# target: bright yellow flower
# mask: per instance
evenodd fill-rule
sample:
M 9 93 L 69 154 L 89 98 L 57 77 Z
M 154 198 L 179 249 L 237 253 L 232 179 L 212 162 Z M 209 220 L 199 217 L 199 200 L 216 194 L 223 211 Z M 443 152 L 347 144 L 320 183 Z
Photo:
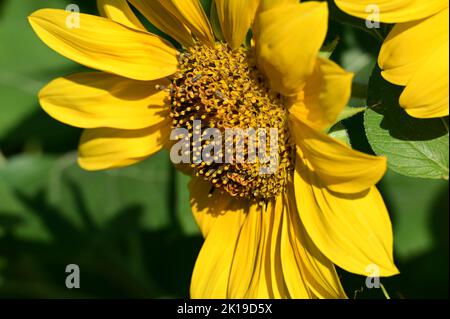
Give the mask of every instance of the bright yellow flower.
M 393 240 L 390 220 L 382 199 L 375 186 L 386 171 L 386 159 L 358 153 L 320 131 L 334 123 L 349 99 L 352 77 L 331 61 L 317 57 L 327 31 L 328 9 L 326 3 L 264 0 L 259 7 L 259 0 L 215 0 L 223 35 L 228 44 L 216 43 L 214 33 L 198 0 L 151 0 L 129 1 L 152 23 L 187 48 L 180 53 L 166 41 L 144 30 L 125 0 L 101 0 L 99 5 L 104 18 L 80 14 L 80 28 L 68 29 L 65 24 L 68 12 L 48 9 L 35 12 L 30 18 L 31 26 L 46 44 L 64 56 L 103 72 L 77 74 L 55 80 L 41 91 L 40 100 L 45 111 L 62 122 L 86 129 L 81 139 L 79 154 L 79 165 L 88 170 L 116 168 L 139 162 L 157 152 L 168 143 L 171 128 L 186 128 L 193 134 L 192 120 L 201 119 L 210 127 L 224 129 L 228 127 L 276 127 L 279 133 L 279 165 L 275 174 L 261 176 L 255 173 L 259 164 L 212 164 L 203 161 L 190 166 L 193 177 L 190 185 L 192 210 L 205 239 L 193 273 L 191 291 L 192 298 L 289 298 L 346 298 L 333 264 L 351 272 L 366 275 L 367 266 L 378 265 L 380 276 L 390 276 L 398 273 L 393 261 Z M 254 47 L 246 48 L 242 45 L 251 26 L 254 34 Z
M 337 6 L 347 13 L 365 19 L 372 15 L 366 9 L 376 4 L 379 9 L 379 22 L 396 23 L 382 46 L 378 61 L 383 77 L 391 83 L 405 87 L 400 99 L 400 104 L 412 117 L 423 118 L 443 117 L 449 115 L 449 4 L 448 0 L 335 0 Z

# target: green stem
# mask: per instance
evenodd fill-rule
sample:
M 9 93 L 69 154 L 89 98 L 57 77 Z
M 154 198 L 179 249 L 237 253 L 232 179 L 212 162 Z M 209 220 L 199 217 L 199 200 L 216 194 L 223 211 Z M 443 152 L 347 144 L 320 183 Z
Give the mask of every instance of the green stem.
M 381 44 L 383 43 L 385 38 L 384 37 L 380 32 L 378 29 L 374 28 L 375 29 L 371 29 L 372 31 L 372 35 L 373 33 L 376 39 L 377 37 L 377 39 L 380 43 Z
M 443 124 L 447 131 L 448 133 L 449 131 L 449 126 L 447 122 L 446 122 L 444 118 L 441 118 L 441 120 Z
M 391 299 L 391 298 L 388 293 L 387 291 L 383 285 L 384 284 L 380 284 L 380 286 L 384 295 L 386 299 Z

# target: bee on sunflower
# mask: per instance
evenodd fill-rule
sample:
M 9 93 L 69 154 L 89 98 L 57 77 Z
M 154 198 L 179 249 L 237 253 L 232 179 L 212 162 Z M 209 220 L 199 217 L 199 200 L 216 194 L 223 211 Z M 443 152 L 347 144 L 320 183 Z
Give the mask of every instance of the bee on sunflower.
M 195 161 L 185 170 L 192 174 L 190 185 L 192 211 L 205 239 L 192 275 L 191 298 L 346 298 L 334 265 L 353 273 L 367 275 L 366 269 L 376 264 L 380 276 L 391 276 L 399 273 L 393 262 L 393 239 L 390 219 L 383 200 L 375 186 L 386 172 L 386 159 L 361 153 L 328 136 L 322 131 L 334 123 L 350 97 L 352 76 L 333 62 L 318 55 L 327 32 L 328 8 L 326 3 L 313 1 L 300 3 L 296 0 L 214 0 L 218 31 L 214 32 L 199 0 L 98 0 L 101 17 L 80 14 L 80 28 L 66 28 L 67 11 L 44 9 L 34 13 L 28 18 L 37 35 L 51 48 L 74 61 L 100 71 L 76 74 L 54 80 L 41 91 L 39 97 L 43 109 L 57 120 L 84 129 L 79 148 L 79 165 L 88 170 L 111 169 L 130 165 L 146 159 L 170 144 L 172 129 L 185 129 L 190 137 L 197 133 L 192 121 L 201 120 L 204 126 L 224 131 L 229 128 L 275 128 L 278 134 L 276 171 L 272 174 L 258 175 L 261 163 L 230 163 Z M 131 9 L 130 4 L 155 26 L 180 44 L 179 50 L 165 40 L 147 31 Z M 192 145 L 191 159 L 201 150 Z M 246 39 L 250 29 L 253 35 L 250 44 Z

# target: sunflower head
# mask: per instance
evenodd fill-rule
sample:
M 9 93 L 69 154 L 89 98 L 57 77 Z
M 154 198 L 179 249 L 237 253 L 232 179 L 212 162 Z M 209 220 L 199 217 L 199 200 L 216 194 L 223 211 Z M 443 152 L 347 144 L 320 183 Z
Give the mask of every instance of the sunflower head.
M 84 65 L 102 71 L 78 74 L 55 80 L 40 92 L 41 104 L 48 113 L 60 121 L 86 129 L 81 139 L 79 162 L 85 169 L 94 170 L 122 167 L 142 161 L 168 145 L 174 132 L 182 131 L 187 134 L 178 137 L 185 144 L 192 175 L 190 186 L 192 211 L 206 240 L 192 274 L 191 297 L 242 298 L 345 298 L 334 264 L 354 273 L 365 274 L 367 265 L 378 264 L 382 277 L 398 273 L 392 261 L 392 235 L 387 211 L 375 185 L 386 171 L 386 159 L 360 153 L 324 134 L 334 123 L 350 98 L 352 75 L 331 61 L 318 57 L 327 32 L 328 10 L 326 2 L 287 0 L 214 0 L 214 11 L 223 35 L 217 40 L 199 0 L 98 0 L 103 18 L 80 14 L 80 29 L 68 29 L 65 24 L 68 13 L 61 10 L 41 10 L 30 16 L 30 22 L 41 39 L 58 52 Z M 156 27 L 181 45 L 177 49 L 167 41 L 147 31 L 131 9 L 129 2 Z M 219 138 L 198 140 L 209 128 L 218 133 Z M 251 28 L 252 41 L 243 45 Z
M 191 162 L 197 176 L 202 176 L 220 190 L 224 190 L 231 195 L 263 201 L 272 199 L 285 189 L 288 174 L 293 168 L 293 148 L 288 128 L 288 114 L 284 98 L 279 94 L 268 87 L 263 75 L 259 72 L 253 51 L 242 48 L 232 50 L 224 43 L 217 43 L 214 47 L 198 45 L 190 48 L 184 53 L 180 53 L 180 72 L 175 75 L 169 88 L 170 115 L 173 119 L 172 126 L 176 128 L 186 128 L 189 133 L 185 138 L 187 143 L 191 143 Z M 218 129 L 224 139 L 198 143 L 191 138 L 196 134 L 200 134 L 206 128 Z M 270 174 L 261 174 L 261 168 L 268 163 L 261 163 L 261 151 L 267 156 L 274 156 L 269 159 L 273 168 Z M 203 156 L 206 146 L 218 150 L 211 155 Z M 276 147 L 276 153 L 269 155 L 265 154 L 272 147 Z M 195 120 L 202 124 L 194 128 Z M 260 139 L 260 134 L 265 134 L 266 140 Z M 236 128 L 231 135 L 226 134 Z M 229 148 L 230 145 L 236 145 L 236 148 Z M 269 128 L 273 134 L 268 133 Z

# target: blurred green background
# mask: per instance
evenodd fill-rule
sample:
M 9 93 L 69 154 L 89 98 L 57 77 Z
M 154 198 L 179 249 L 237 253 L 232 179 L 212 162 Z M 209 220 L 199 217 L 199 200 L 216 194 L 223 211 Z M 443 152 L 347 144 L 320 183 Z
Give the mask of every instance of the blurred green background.
M 171 168 L 167 153 L 162 153 L 139 165 L 119 170 L 91 173 L 82 171 L 76 164 L 76 150 L 80 130 L 57 123 L 43 112 L 37 102 L 37 93 L 50 79 L 79 71 L 83 68 L 51 51 L 35 36 L 25 18 L 36 9 L 48 7 L 64 9 L 69 2 L 64 0 L 0 0 L 0 297 L 53 298 L 136 298 L 187 297 L 191 272 L 202 241 L 189 209 L 186 177 Z M 448 181 L 414 179 L 389 172 L 379 186 L 391 212 L 395 237 L 395 256 L 401 275 L 381 280 L 392 298 L 448 298 L 449 243 L 448 230 Z M 330 39 L 339 34 L 341 40 L 332 58 L 357 75 L 355 80 L 364 86 L 375 64 L 379 43 L 366 33 L 339 23 L 333 13 L 330 25 Z M 384 298 L 380 289 L 365 289 L 365 278 L 339 271 L 350 298 Z M 355 146 L 367 152 L 372 152 L 364 137 L 361 114 L 345 122 Z M 81 271 L 81 288 L 70 290 L 65 287 L 65 267 L 69 264 L 79 264 Z M 94 0 L 73 1 L 86 13 L 97 13 Z M 363 106 L 365 100 L 353 99 L 351 104 Z

